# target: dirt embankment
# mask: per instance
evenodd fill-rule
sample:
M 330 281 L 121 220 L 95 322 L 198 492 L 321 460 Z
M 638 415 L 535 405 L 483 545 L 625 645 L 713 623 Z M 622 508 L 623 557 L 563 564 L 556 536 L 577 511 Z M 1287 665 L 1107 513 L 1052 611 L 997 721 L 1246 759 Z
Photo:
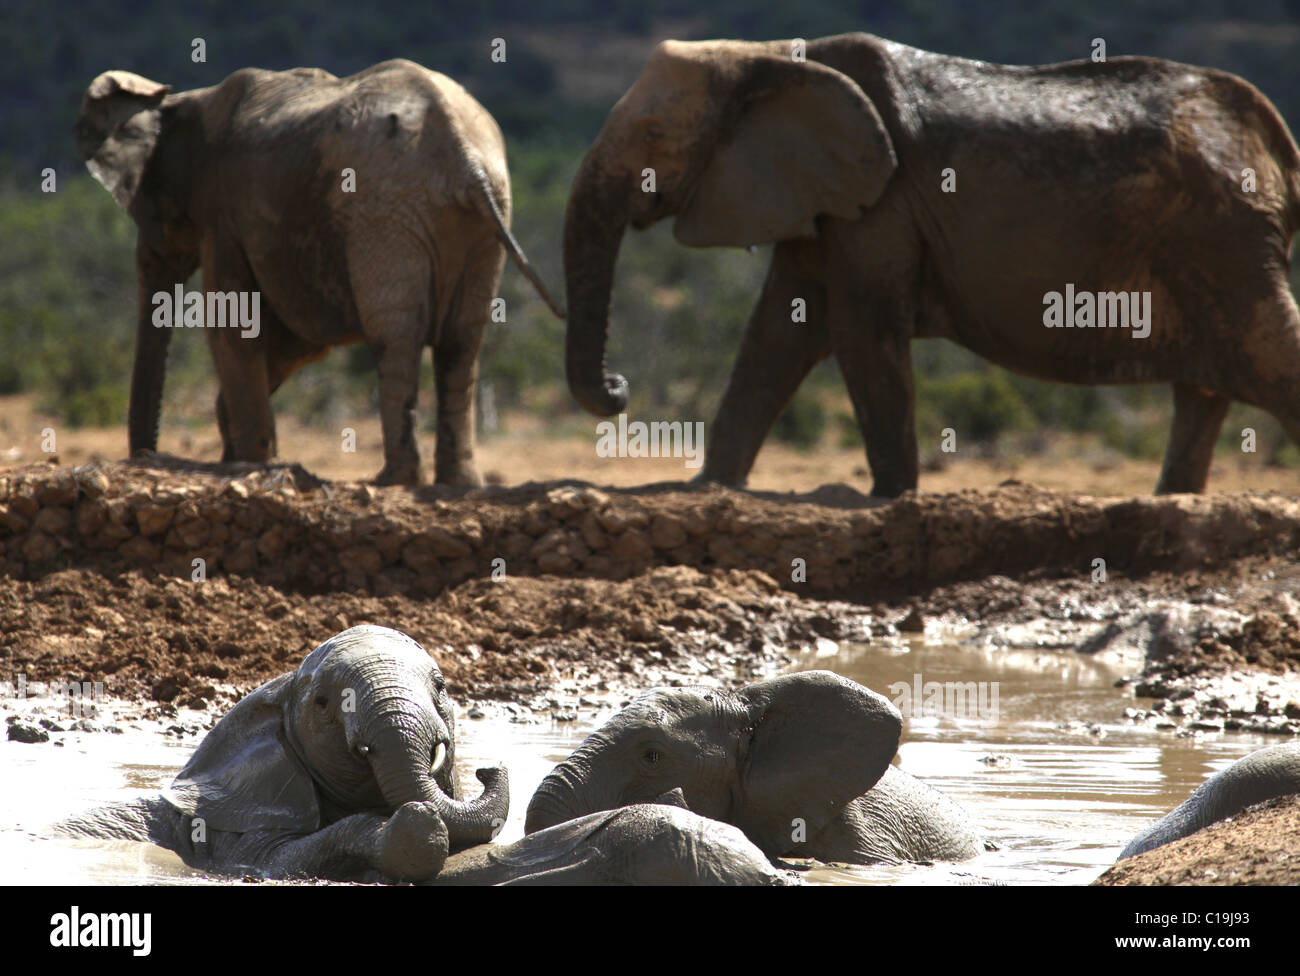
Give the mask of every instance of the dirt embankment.
M 521 699 L 546 695 L 563 681 L 580 690 L 612 681 L 635 685 L 691 680 L 741 681 L 822 639 L 843 640 L 923 627 L 925 616 L 978 623 L 990 638 L 1009 646 L 1076 646 L 1090 639 L 1139 632 L 1160 599 L 1175 602 L 1208 591 L 1246 611 L 1259 593 L 1248 584 L 1300 541 L 1300 504 L 1277 495 L 1110 499 L 1052 493 L 1012 482 L 992 491 L 910 496 L 882 506 L 841 485 L 794 497 L 668 485 L 622 491 L 550 484 L 458 491 L 431 486 L 413 490 L 321 482 L 298 467 L 219 466 L 159 459 L 69 468 L 35 464 L 0 477 L 0 661 L 35 680 L 112 678 L 112 692 L 180 703 L 210 701 L 221 683 L 250 687 L 293 666 L 316 642 L 353 623 L 383 623 L 406 630 L 435 652 L 459 695 Z M 1112 585 L 1094 582 L 1096 559 L 1102 559 Z M 1235 654 L 1229 626 L 1213 636 Z
M 1167 845 L 1124 860 L 1107 870 L 1094 884 L 1099 886 L 1150 885 L 1185 885 L 1208 886 L 1241 885 L 1300 885 L 1300 852 L 1295 844 L 1300 832 L 1300 796 L 1289 796 L 1269 801 L 1251 808 L 1234 818 L 1214 825 Z
M 152 467 L 136 462 L 65 468 L 35 464 L 0 480 L 0 573 L 29 580 L 69 566 L 111 571 L 135 567 L 190 580 L 198 558 L 207 577 L 232 574 L 301 593 L 351 592 L 426 597 L 497 570 L 512 576 L 563 575 L 625 580 L 660 565 L 760 571 L 800 595 L 867 603 L 914 594 L 948 583 L 1000 575 L 1026 578 L 1090 573 L 1101 558 L 1108 573 L 1137 574 L 1160 570 L 1192 570 L 1255 554 L 1294 552 L 1300 542 L 1300 503 L 1280 496 L 1186 496 L 1109 499 L 1054 493 L 1011 482 L 995 490 L 908 496 L 879 507 L 842 485 L 799 496 L 755 495 L 713 487 L 691 490 L 677 484 L 607 492 L 587 486 L 530 485 L 457 491 L 435 487 L 407 490 L 324 483 L 297 467 L 251 468 L 232 478 L 230 466 L 155 461 Z

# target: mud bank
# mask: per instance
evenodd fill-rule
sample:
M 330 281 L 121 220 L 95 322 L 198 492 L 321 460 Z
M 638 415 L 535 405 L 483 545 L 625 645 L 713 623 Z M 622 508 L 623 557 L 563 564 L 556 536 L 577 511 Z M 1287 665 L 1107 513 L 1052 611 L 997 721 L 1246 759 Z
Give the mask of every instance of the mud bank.
M 669 683 L 744 683 L 825 642 L 861 641 L 936 627 L 997 647 L 1049 647 L 1125 655 L 1134 665 L 1135 689 L 1169 702 L 1133 710 L 1132 720 L 1183 728 L 1203 719 L 1281 733 L 1300 730 L 1296 646 L 1285 634 L 1294 621 L 1300 503 L 1278 495 L 1108 499 L 1052 493 L 1014 482 L 988 491 L 908 496 L 883 506 L 842 485 L 791 497 L 672 485 L 620 490 L 550 484 L 472 490 L 387 488 L 322 482 L 296 466 L 207 465 L 157 458 L 70 468 L 35 464 L 0 477 L 0 679 L 104 681 L 112 694 L 201 709 L 217 707 L 224 687 L 246 690 L 290 668 L 319 641 L 350 625 L 373 622 L 410 632 L 438 657 L 458 697 L 502 700 L 566 715 L 585 694 Z M 1160 668 L 1180 668 L 1179 681 L 1245 675 L 1264 684 L 1250 690 L 1188 689 L 1161 676 Z
M 306 594 L 343 591 L 428 597 L 496 570 L 515 576 L 560 575 L 625 580 L 661 565 L 760 571 L 799 594 L 865 603 L 911 595 L 932 587 L 999 574 L 1006 576 L 1088 574 L 1098 558 L 1115 574 L 1192 569 L 1256 554 L 1294 552 L 1300 542 L 1300 502 L 1281 496 L 1176 496 L 1109 499 L 1049 492 L 1014 482 L 994 490 L 907 496 L 880 506 L 845 486 L 830 486 L 803 496 L 757 495 L 714 487 L 659 486 L 618 490 L 550 484 L 456 490 L 432 486 L 411 490 L 323 482 L 298 467 L 221 466 L 155 459 L 72 468 L 35 464 L 0 478 L 0 573 L 29 580 L 70 565 L 104 571 L 136 567 L 189 580 L 199 558 L 206 576 L 235 575 Z
M 1211 826 L 1172 843 L 1125 860 L 1106 871 L 1094 884 L 1101 886 L 1143 885 L 1300 885 L 1300 855 L 1296 850 L 1296 838 L 1300 836 L 1300 795 L 1276 799 L 1249 808 L 1237 817 Z

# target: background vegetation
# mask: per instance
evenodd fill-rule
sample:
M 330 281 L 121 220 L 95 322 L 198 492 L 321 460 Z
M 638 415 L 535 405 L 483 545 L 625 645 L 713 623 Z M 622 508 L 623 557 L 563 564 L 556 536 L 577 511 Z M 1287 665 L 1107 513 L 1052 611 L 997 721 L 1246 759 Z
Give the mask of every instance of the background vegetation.
M 344 76 L 387 57 L 408 57 L 456 77 L 496 116 L 508 138 L 519 238 L 548 281 L 563 289 L 558 243 L 569 182 L 610 106 L 636 76 L 650 47 L 662 37 L 765 39 L 864 30 L 924 48 L 1007 63 L 1039 63 L 1087 56 L 1092 37 L 1105 37 L 1110 54 L 1145 53 L 1224 68 L 1248 78 L 1270 96 L 1296 132 L 1300 117 L 1300 0 L 1131 0 L 1108 7 L 1065 0 L 1044 0 L 1031 11 L 990 0 L 723 0 L 647 3 L 640 0 L 488 0 L 358 5 L 330 0 L 282 0 L 273 7 L 216 0 L 8 0 L 0 22 L 0 359 L 0 394 L 34 391 L 43 406 L 71 424 L 123 424 L 132 349 L 134 228 L 105 192 L 88 178 L 72 144 L 71 127 L 85 84 L 107 67 L 126 68 L 183 89 L 213 84 L 240 66 L 320 66 Z M 707 419 L 712 415 L 766 268 L 767 252 L 690 251 L 675 244 L 667 225 L 627 237 L 620 261 L 610 358 L 632 380 L 634 412 Z M 925 450 L 948 425 L 991 450 L 1039 450 L 1053 431 L 1086 432 L 1125 454 L 1159 457 L 1166 437 L 1170 395 L 1165 387 L 1081 388 L 1039 383 L 1010 375 L 943 341 L 915 343 L 919 433 Z M 550 431 L 574 430 L 582 419 L 563 388 L 562 324 L 553 320 L 515 270 L 502 281 L 511 321 L 490 333 L 481 371 L 503 423 L 516 411 L 545 412 Z M 375 378 L 368 349 L 351 346 L 304 370 L 277 395 L 277 408 L 331 426 L 344 408 L 375 399 Z M 859 440 L 836 368 L 832 361 L 817 369 L 779 424 L 776 435 L 796 445 Z M 201 335 L 181 333 L 173 343 L 164 420 L 210 421 L 214 378 Z M 1264 451 L 1293 460 L 1272 418 L 1238 406 L 1225 426 L 1223 444 L 1237 444 L 1242 425 L 1256 426 Z M 507 63 L 490 61 L 490 44 L 499 36 L 507 41 Z M 58 193 L 39 192 L 44 167 L 57 171 Z M 206 41 L 207 63 L 191 62 L 191 39 Z

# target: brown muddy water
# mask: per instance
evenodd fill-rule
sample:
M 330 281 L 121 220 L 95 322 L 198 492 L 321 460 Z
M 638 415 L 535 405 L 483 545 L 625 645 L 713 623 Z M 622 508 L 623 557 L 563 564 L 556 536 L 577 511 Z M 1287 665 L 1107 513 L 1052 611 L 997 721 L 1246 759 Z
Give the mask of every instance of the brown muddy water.
M 1135 833 L 1181 801 L 1208 776 L 1268 742 L 1262 735 L 1228 732 L 1185 738 L 1125 722 L 1123 710 L 1141 704 L 1113 682 L 1137 669 L 1137 663 L 1086 657 L 1070 651 L 981 650 L 916 640 L 891 646 L 850 645 L 808 654 L 791 669 L 828 668 L 861 682 L 899 704 L 907 718 L 898 765 L 966 806 L 997 849 L 963 864 L 846 867 L 814 865 L 805 876 L 808 881 L 831 884 L 1087 884 L 1106 868 Z M 144 844 L 53 839 L 47 825 L 86 808 L 165 787 L 199 740 L 162 735 L 156 724 L 121 722 L 123 733 L 54 733 L 64 745 L 0 742 L 0 884 L 232 883 L 191 869 L 169 852 Z M 477 720 L 458 714 L 458 772 L 465 790 L 473 790 L 475 766 L 502 760 L 510 770 L 513 804 L 499 843 L 520 838 L 527 803 L 540 779 L 611 713 L 612 705 L 579 709 L 576 722 L 491 711 Z M 948 691 L 942 705 L 934 690 L 952 681 L 963 684 Z

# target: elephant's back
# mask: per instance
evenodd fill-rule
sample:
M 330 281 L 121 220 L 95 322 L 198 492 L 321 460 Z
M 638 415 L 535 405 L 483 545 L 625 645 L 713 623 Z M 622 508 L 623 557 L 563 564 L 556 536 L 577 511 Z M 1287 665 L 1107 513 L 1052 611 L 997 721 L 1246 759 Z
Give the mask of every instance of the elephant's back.
M 983 841 L 968 813 L 953 800 L 891 764 L 873 789 L 850 804 L 849 816 L 859 821 L 859 837 L 868 861 L 961 861 L 984 852 Z
M 1131 840 L 1119 856 L 1120 860 L 1163 846 L 1213 824 L 1238 814 L 1250 806 L 1275 798 L 1300 793 L 1300 744 L 1288 743 L 1258 750 L 1207 780 L 1185 801 Z

